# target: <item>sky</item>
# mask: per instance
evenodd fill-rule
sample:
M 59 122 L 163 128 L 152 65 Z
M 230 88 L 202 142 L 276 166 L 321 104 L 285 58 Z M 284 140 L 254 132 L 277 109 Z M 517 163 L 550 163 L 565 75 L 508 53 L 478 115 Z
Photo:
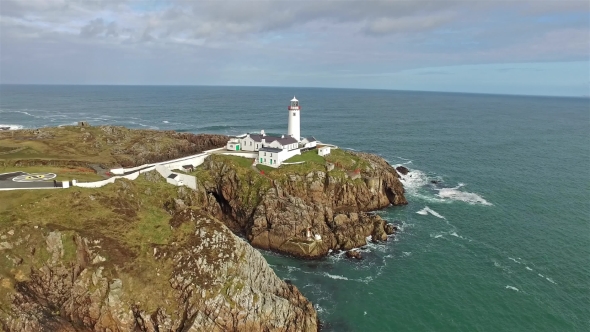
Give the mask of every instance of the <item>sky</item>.
M 457 1 L 367 0 L 327 1 L 317 0 L 281 1 L 83 0 L 0 0 L 0 84 L 99 84 L 276 86 L 356 88 L 538 95 L 585 96 L 590 95 L 590 2 L 569 0 L 471 0 Z

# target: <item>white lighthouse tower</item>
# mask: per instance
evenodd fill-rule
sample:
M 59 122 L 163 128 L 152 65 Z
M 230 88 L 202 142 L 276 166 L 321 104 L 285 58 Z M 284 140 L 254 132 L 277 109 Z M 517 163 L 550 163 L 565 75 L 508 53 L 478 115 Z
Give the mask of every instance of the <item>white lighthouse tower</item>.
M 288 134 L 294 138 L 298 141 L 300 141 L 300 112 L 299 101 L 295 97 L 290 101 L 290 105 L 288 108 L 289 112 L 288 123 Z

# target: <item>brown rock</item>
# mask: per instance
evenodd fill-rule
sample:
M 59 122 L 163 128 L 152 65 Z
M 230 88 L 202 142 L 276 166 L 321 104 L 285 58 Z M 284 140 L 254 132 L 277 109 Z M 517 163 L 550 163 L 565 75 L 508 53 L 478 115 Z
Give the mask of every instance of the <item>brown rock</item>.
M 346 252 L 346 257 L 355 259 L 359 260 L 363 258 L 362 257 L 361 253 L 357 250 L 350 250 Z
M 26 269 L 28 275 L 12 266 L 5 267 L 19 274 L 14 278 L 18 285 L 0 294 L 0 301 L 6 309 L 0 319 L 1 330 L 32 332 L 75 331 L 242 331 L 318 331 L 317 313 L 310 302 L 294 286 L 279 279 L 259 252 L 236 236 L 218 221 L 194 212 L 185 218 L 197 220 L 193 235 L 172 246 L 161 246 L 157 255 L 141 258 L 141 268 L 136 270 L 131 261 L 121 263 L 113 260 L 117 256 L 113 246 L 109 249 L 88 245 L 104 241 L 84 238 L 77 233 L 73 234 L 74 256 L 68 253 L 72 246 L 63 244 L 72 235 L 40 228 L 32 234 L 49 254 L 39 267 Z M 88 265 L 97 255 L 109 257 L 103 265 Z M 0 287 L 13 285 L 14 280 L 1 278 Z M 26 242 L 13 250 L 28 252 Z M 25 257 L 27 264 L 31 264 L 33 257 Z
M 386 234 L 390 235 L 395 233 L 397 230 L 397 226 L 394 225 L 390 223 L 386 223 L 384 226 L 384 231 L 385 229 Z
M 371 166 L 357 172 L 365 181 L 354 181 L 350 177 L 334 176 L 330 172 L 314 171 L 303 174 L 288 174 L 284 177 L 271 180 L 254 172 L 246 172 L 220 158 L 208 158 L 201 167 L 210 175 L 209 180 L 201 183 L 195 201 L 204 203 L 206 211 L 218 209 L 220 217 L 228 227 L 236 232 L 247 234 L 248 239 L 255 247 L 281 252 L 300 257 L 311 258 L 320 257 L 328 254 L 329 250 L 347 250 L 365 245 L 367 237 L 371 235 L 375 241 L 386 241 L 387 234 L 384 228 L 385 222 L 378 216 L 365 213 L 392 205 L 407 204 L 404 194 L 404 189 L 394 168 L 382 158 L 374 155 L 354 152 L 354 155 L 369 162 Z M 314 236 L 319 235 L 322 240 L 307 243 L 306 230 L 309 226 Z

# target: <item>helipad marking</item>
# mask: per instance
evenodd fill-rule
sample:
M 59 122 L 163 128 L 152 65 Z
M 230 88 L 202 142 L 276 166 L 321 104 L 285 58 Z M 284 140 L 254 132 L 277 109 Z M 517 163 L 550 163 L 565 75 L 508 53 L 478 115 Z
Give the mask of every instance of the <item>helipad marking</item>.
M 15 182 L 41 182 L 50 180 L 55 179 L 57 175 L 54 173 L 32 173 L 28 174 L 24 174 L 17 176 L 12 179 Z

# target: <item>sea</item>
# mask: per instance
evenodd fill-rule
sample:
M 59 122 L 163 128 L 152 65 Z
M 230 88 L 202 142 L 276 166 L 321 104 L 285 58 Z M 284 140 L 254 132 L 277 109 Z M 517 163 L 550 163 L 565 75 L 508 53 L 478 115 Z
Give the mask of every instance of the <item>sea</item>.
M 68 125 L 87 120 L 91 125 L 118 125 L 132 128 L 170 130 L 197 133 L 237 134 L 260 131 L 286 133 L 289 101 L 294 95 L 301 101 L 301 134 L 348 149 L 379 154 L 394 166 L 402 165 L 411 170 L 403 179 L 408 205 L 391 207 L 375 212 L 400 226 L 400 232 L 385 243 L 371 243 L 361 248 L 363 261 L 351 261 L 339 252 L 317 261 L 305 261 L 269 252 L 261 252 L 279 277 L 290 280 L 314 303 L 325 331 L 590 331 L 590 99 L 572 98 L 372 90 L 305 88 L 179 86 L 84 86 L 0 85 L 0 127 L 23 128 Z

